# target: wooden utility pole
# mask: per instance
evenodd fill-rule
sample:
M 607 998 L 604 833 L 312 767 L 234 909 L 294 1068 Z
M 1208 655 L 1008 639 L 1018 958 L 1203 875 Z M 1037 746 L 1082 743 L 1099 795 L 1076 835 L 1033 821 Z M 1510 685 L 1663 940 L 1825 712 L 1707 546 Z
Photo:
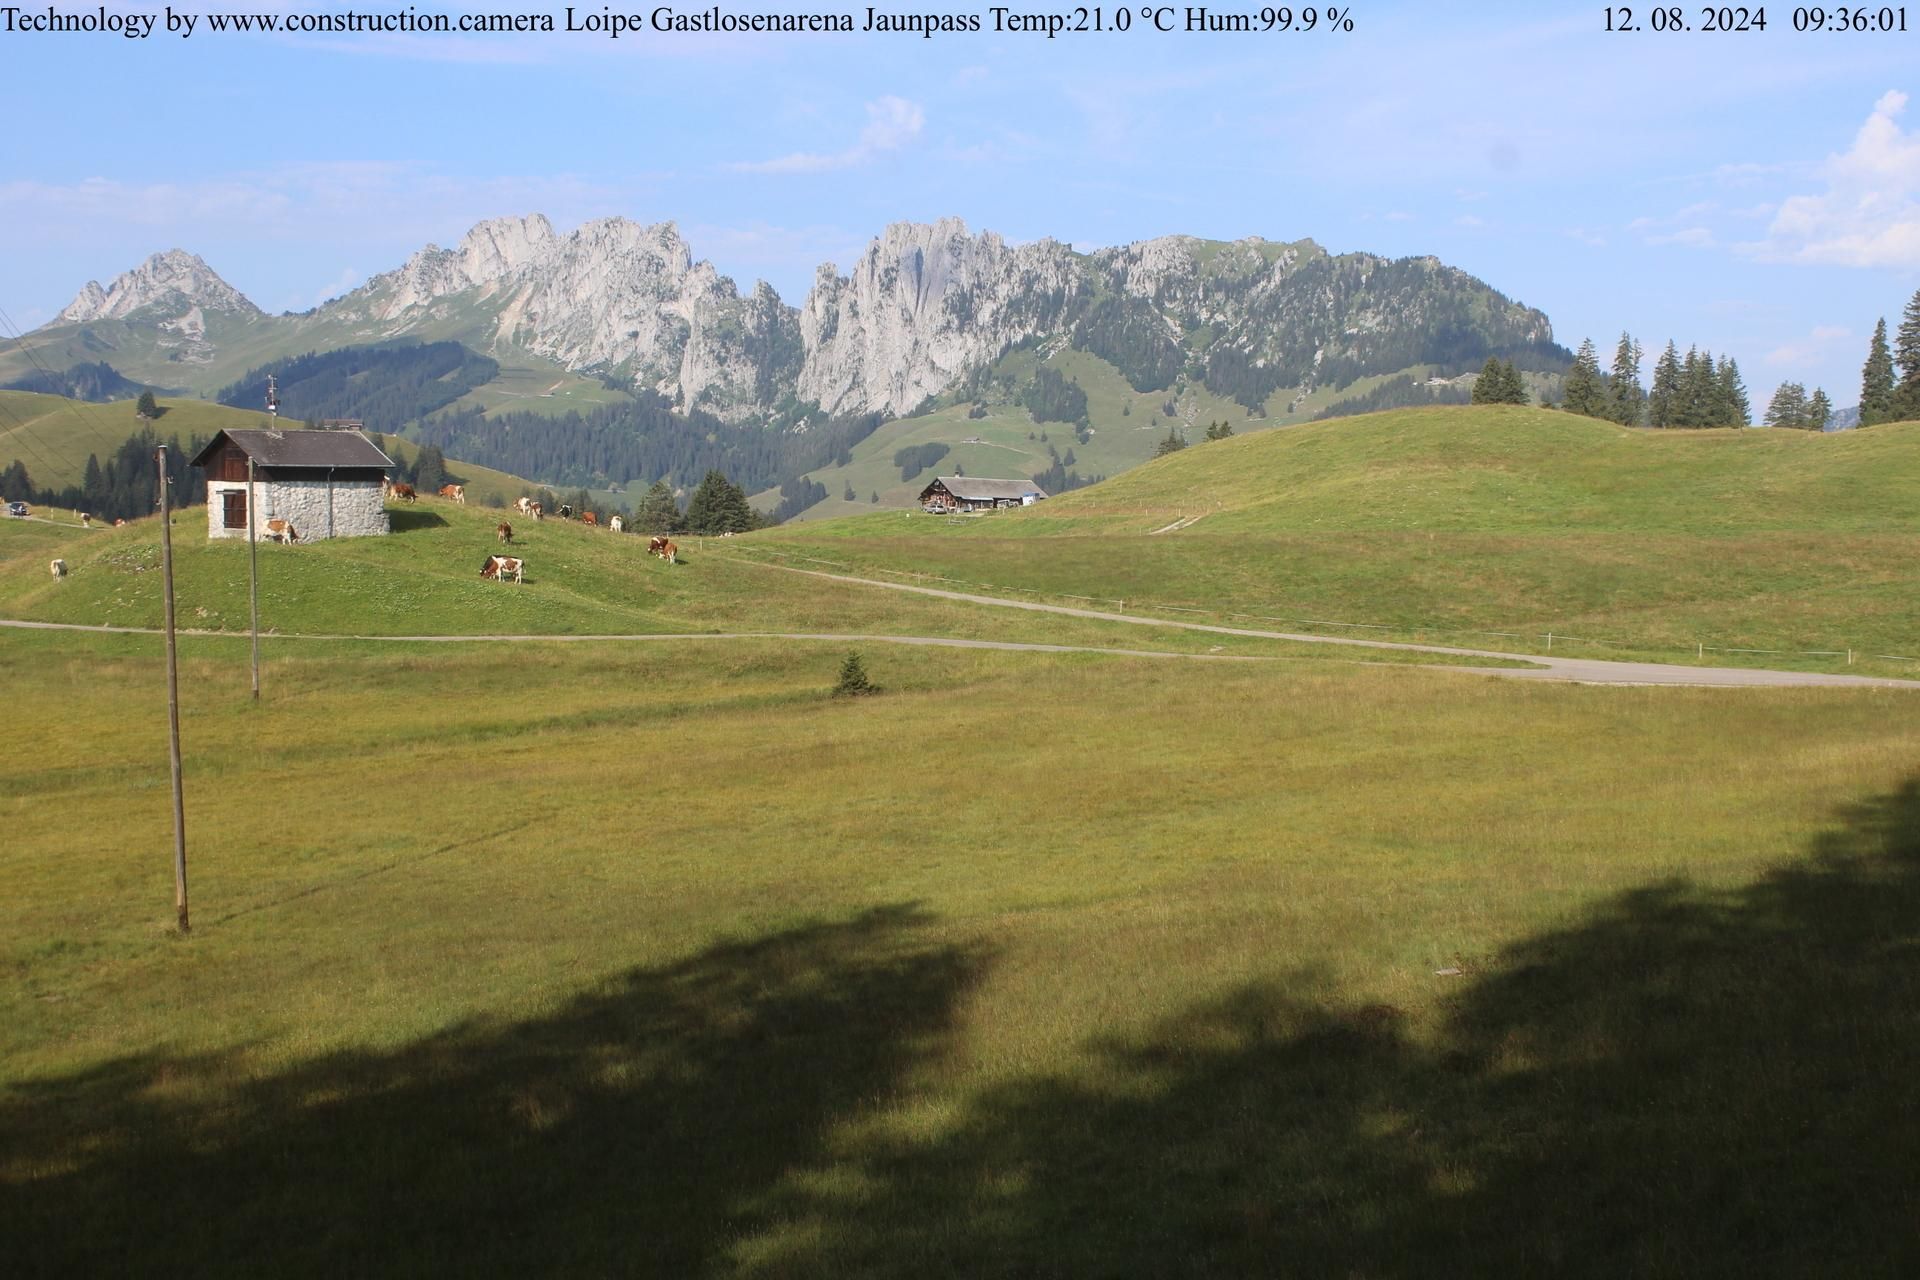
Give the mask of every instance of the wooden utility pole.
M 164 613 L 168 687 L 169 735 L 174 837 L 174 862 L 178 927 L 182 935 L 190 931 L 187 888 L 179 717 L 175 615 L 170 529 L 171 515 L 166 446 L 160 445 L 156 451 L 159 485 L 159 499 L 162 528 Z
M 260 696 L 257 573 L 258 547 L 255 523 L 256 491 L 254 458 L 248 457 L 248 537 L 250 545 L 250 597 L 252 664 L 252 699 L 257 704 Z

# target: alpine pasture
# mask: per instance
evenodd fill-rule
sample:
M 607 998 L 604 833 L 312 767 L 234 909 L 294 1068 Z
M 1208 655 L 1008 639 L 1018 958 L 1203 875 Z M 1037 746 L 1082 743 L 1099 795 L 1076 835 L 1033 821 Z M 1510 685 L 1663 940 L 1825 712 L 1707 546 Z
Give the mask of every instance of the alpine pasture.
M 1484 579 L 1493 595 L 1467 618 L 1585 598 L 1658 634 L 1741 613 L 1712 592 L 1648 588 L 1661 557 L 1683 574 L 1748 542 L 1784 544 L 1777 598 L 1802 574 L 1809 621 L 1896 637 L 1913 605 L 1878 575 L 1917 538 L 1894 452 L 1831 484 L 1819 513 L 1660 524 L 1639 482 L 1645 548 L 1624 516 L 1427 531 L 1411 509 L 1504 509 L 1365 454 L 1374 419 L 1208 444 L 1036 509 L 955 522 L 899 513 L 686 545 L 681 566 L 646 557 L 644 538 L 515 521 L 524 586 L 480 580 L 497 514 L 423 500 L 383 540 L 262 548 L 263 700 L 248 699 L 245 546 L 207 545 L 200 511 L 173 527 L 183 626 L 181 677 L 193 933 L 173 934 L 163 660 L 155 635 L 0 630 L 6 924 L 0 927 L 0 1251 L 11 1274 L 510 1273 L 714 1276 L 976 1275 L 1911 1274 L 1920 1138 L 1906 1081 L 1920 1064 L 1920 704 L 1909 690 L 1596 688 L 1355 662 L 1353 652 L 993 610 L 785 574 L 797 554 L 1079 595 L 1185 593 L 1163 603 L 1225 609 L 1253 588 L 1403 619 Z M 145 627 L 157 620 L 157 532 L 151 519 L 117 531 L 0 522 L 0 617 Z M 1505 441 L 1515 488 L 1601 490 L 1606 465 L 1502 412 L 1458 420 L 1461 450 Z M 1182 652 L 1182 658 L 857 645 L 879 696 L 830 695 L 849 643 L 739 633 L 949 636 Z M 1153 536 L 1196 499 L 1205 465 L 1284 498 L 1270 515 L 1227 492 L 1197 525 Z M 1666 455 L 1676 496 L 1685 462 L 1738 496 L 1714 457 Z M 1852 539 L 1859 586 L 1815 564 Z M 1581 582 L 1606 547 L 1619 571 L 1609 588 Z M 1897 451 L 1904 428 L 1846 447 Z M 1312 485 L 1297 451 L 1332 454 Z M 401 636 L 519 635 L 457 644 Z

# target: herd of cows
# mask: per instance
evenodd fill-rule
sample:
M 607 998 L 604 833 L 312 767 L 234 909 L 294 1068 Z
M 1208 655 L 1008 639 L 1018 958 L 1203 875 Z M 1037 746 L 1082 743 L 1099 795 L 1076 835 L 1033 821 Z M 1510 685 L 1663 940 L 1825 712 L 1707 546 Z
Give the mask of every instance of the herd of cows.
M 525 565 L 523 558 L 495 553 L 489 556 L 479 571 L 484 580 L 524 582 Z M 296 544 L 301 538 L 289 520 L 275 518 L 267 520 L 262 533 L 263 538 L 285 545 Z M 667 535 L 654 535 L 649 538 L 648 552 L 672 564 L 678 564 L 678 547 Z M 414 485 L 388 480 L 383 485 L 383 496 L 389 500 L 416 502 L 418 495 Z M 626 531 L 622 516 L 613 515 L 603 527 L 593 511 L 581 513 L 580 522 L 587 527 L 602 527 L 615 534 Z M 516 501 L 514 510 L 537 521 L 544 520 L 545 512 L 541 502 L 522 496 Z M 465 505 L 464 486 L 449 484 L 439 489 L 438 496 Z M 496 528 L 496 535 L 503 546 L 514 545 L 514 529 L 508 521 L 501 521 Z M 56 558 L 51 563 L 52 575 L 56 581 L 67 577 L 68 565 L 64 559 Z M 556 513 L 561 519 L 572 519 L 571 506 L 561 505 Z M 83 512 L 79 517 L 84 527 L 91 528 L 91 516 Z M 115 520 L 116 527 L 126 525 L 126 520 Z
M 492 581 L 523 583 L 525 567 L 523 558 L 502 554 L 490 554 L 479 570 L 480 577 Z M 678 547 L 667 535 L 654 535 L 649 539 L 648 552 L 672 564 L 677 564 Z M 514 510 L 539 522 L 545 517 L 544 504 L 523 495 L 515 502 Z M 417 495 L 412 486 L 401 483 L 389 483 L 388 496 L 408 501 L 417 501 Z M 503 546 L 512 546 L 515 540 L 512 523 L 502 520 L 496 527 L 496 535 Z M 450 484 L 441 488 L 439 496 L 464 505 L 464 487 Z M 624 519 L 616 513 L 603 527 L 616 534 L 625 532 Z M 588 528 L 602 527 L 595 512 L 581 513 L 580 522 Z M 561 519 L 572 519 L 573 513 L 569 505 L 561 505 L 556 513 Z

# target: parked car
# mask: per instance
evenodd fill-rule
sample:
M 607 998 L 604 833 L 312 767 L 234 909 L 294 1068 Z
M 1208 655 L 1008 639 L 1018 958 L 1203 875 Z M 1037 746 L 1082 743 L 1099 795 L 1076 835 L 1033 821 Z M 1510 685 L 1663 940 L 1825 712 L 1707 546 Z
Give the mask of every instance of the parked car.
M 10 517 L 23 518 L 29 516 L 31 510 L 25 501 L 12 501 L 7 504 L 7 513 Z

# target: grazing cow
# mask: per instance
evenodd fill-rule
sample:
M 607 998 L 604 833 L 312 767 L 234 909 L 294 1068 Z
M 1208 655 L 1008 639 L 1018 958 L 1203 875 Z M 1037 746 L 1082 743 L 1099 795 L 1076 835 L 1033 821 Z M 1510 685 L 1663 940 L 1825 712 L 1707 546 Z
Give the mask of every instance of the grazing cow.
M 290 546 L 298 541 L 297 531 L 290 521 L 276 518 L 267 520 L 262 534 L 264 538 Z
M 438 496 L 450 499 L 461 505 L 465 505 L 464 490 L 464 485 L 446 484 L 439 489 Z
M 90 513 L 83 512 L 78 515 L 83 528 L 90 529 L 92 520 Z
M 391 497 L 396 500 L 403 500 L 409 503 L 417 501 L 417 495 L 413 485 L 404 483 L 394 483 L 391 487 Z
M 479 572 L 482 578 L 505 582 L 510 578 L 517 583 L 523 582 L 523 560 L 516 557 L 490 555 Z
M 116 518 L 113 523 L 113 528 L 122 528 L 127 526 L 128 522 L 123 518 Z
M 530 517 L 533 501 L 530 497 L 523 495 L 516 500 L 514 508 L 518 513 Z
M 544 517 L 544 507 L 542 503 L 535 501 L 530 503 L 530 512 L 536 522 L 541 521 Z
M 50 565 L 52 577 L 57 581 L 65 577 L 67 573 L 67 565 L 64 559 L 57 558 L 52 560 Z
M 648 550 L 649 555 L 663 556 L 665 547 L 668 541 L 667 537 L 663 535 L 654 535 L 649 539 Z
M 661 555 L 670 564 L 677 564 L 677 545 L 669 539 L 664 542 Z
M 573 510 L 569 504 L 562 504 L 557 509 L 557 515 L 564 520 L 570 520 L 573 515 Z
M 598 523 L 596 513 L 590 511 L 582 513 L 581 520 L 584 526 L 591 527 L 597 527 Z
M 609 530 L 613 533 L 618 534 L 624 532 L 624 523 L 623 518 L 617 514 L 611 517 L 608 526 Z
M 511 545 L 513 537 L 513 530 L 511 524 L 503 521 L 497 527 L 496 532 L 503 545 Z

